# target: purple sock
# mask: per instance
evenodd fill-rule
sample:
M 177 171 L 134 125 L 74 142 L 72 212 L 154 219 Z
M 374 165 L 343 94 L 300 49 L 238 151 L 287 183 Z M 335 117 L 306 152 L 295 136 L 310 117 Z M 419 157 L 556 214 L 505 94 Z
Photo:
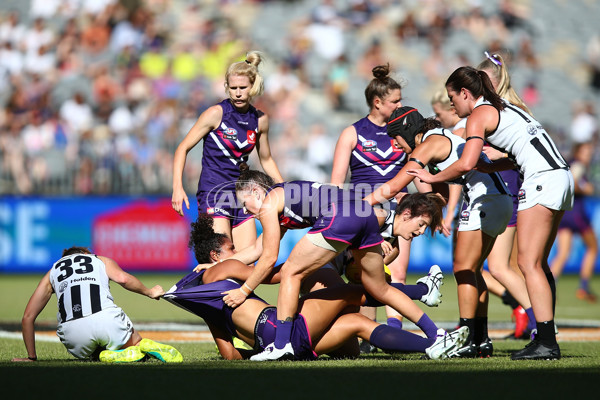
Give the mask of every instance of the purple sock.
M 435 340 L 428 339 L 410 332 L 384 325 L 380 325 L 374 329 L 368 341 L 373 345 L 387 352 L 424 352 L 427 347 L 431 346 Z
M 393 317 L 387 319 L 387 325 L 398 329 L 402 329 L 402 322 L 400 319 Z
M 390 283 L 390 285 L 407 295 L 410 299 L 415 300 L 420 300 L 422 296 L 426 294 L 428 290 L 427 286 L 423 283 L 419 283 L 415 285 L 407 285 L 400 283 Z M 365 292 L 366 300 L 363 306 L 379 307 L 385 305 L 373 298 L 369 293 Z
M 528 317 L 527 331 L 528 330 L 530 331 L 536 328 L 536 322 L 534 313 L 532 307 L 529 308 L 525 310 L 525 311 Z
M 422 315 L 422 316 L 416 324 L 422 331 L 426 334 L 427 338 L 435 340 L 437 336 L 437 327 L 433 321 L 425 314 Z
M 420 300 L 423 295 L 427 294 L 428 290 L 427 285 L 421 282 L 414 285 L 407 285 L 400 283 L 390 283 L 390 285 L 398 289 L 408 296 L 411 300 Z
M 293 326 L 293 321 L 286 321 L 276 320 L 276 332 L 275 337 L 274 344 L 276 348 L 281 349 L 288 343 L 290 342 L 291 337 L 291 333 Z

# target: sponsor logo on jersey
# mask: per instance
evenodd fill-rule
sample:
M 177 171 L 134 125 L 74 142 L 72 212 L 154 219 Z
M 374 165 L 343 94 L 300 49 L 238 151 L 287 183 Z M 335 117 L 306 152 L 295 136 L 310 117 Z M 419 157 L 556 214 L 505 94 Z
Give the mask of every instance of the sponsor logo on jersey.
M 237 121 L 238 124 L 243 125 L 248 125 L 248 122 L 246 121 Z
M 256 132 L 251 130 L 248 130 L 247 133 L 247 139 L 249 144 L 256 144 Z
M 206 213 L 209 214 L 214 214 L 215 210 L 213 207 L 210 207 L 206 209 Z
M 231 128 L 227 128 L 224 132 L 223 130 L 223 138 L 230 140 L 237 140 L 237 132 L 235 129 Z
M 402 152 L 403 150 L 398 146 L 396 141 L 393 139 L 391 139 L 391 146 L 393 150 L 393 152 Z
M 467 210 L 465 210 L 461 212 L 461 221 L 468 221 L 470 216 L 470 212 Z
M 377 142 L 373 140 L 365 140 L 367 141 L 363 141 L 362 145 L 363 149 L 363 152 L 373 152 L 377 151 Z
M 536 191 L 542 191 L 543 188 L 542 185 L 537 185 L 536 187 Z
M 378 135 L 387 135 L 387 131 L 379 131 L 374 134 Z
M 73 312 L 78 312 L 82 311 L 82 306 L 79 304 L 75 304 L 74 306 L 73 304 L 72 310 L 73 308 Z

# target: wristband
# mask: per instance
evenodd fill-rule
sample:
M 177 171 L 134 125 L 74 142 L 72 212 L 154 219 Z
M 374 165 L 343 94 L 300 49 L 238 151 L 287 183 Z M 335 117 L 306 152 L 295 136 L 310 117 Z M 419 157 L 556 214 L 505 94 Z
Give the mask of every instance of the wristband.
M 253 291 L 253 289 L 251 289 L 249 285 L 245 282 L 244 282 L 243 286 L 246 286 L 251 294 L 252 290 Z
M 242 285 L 239 289 L 246 297 L 249 296 L 249 293 L 246 293 L 243 288 L 243 287 Z

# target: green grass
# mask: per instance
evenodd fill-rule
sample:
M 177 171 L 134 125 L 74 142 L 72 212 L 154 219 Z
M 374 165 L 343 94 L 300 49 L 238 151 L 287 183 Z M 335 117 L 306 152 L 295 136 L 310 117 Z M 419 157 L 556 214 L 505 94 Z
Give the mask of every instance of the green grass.
M 70 393 L 89 399 L 151 396 L 155 398 L 169 395 L 218 399 L 230 396 L 234 399 L 249 399 L 271 397 L 290 399 L 382 398 L 386 396 L 417 396 L 421 398 L 550 399 L 572 396 L 582 397 L 596 385 L 595 381 L 600 375 L 600 342 L 561 342 L 563 359 L 550 362 L 512 362 L 510 352 L 521 348 L 526 342 L 494 340 L 495 357 L 489 359 L 432 361 L 420 359 L 419 354 L 393 355 L 379 353 L 362 357 L 358 360 L 334 360 L 326 357 L 314 362 L 253 363 L 246 361 L 224 361 L 217 354 L 213 343 L 172 343 L 185 355 L 183 364 L 162 364 L 156 360 L 128 365 L 109 365 L 77 361 L 71 357 L 60 343 L 38 342 L 38 355 L 42 361 L 35 363 L 11 363 L 11 358 L 25 355 L 23 341 L 15 339 L 0 339 L 0 375 L 3 391 L 2 398 L 63 398 Z M 128 292 L 112 283 L 112 289 L 116 302 L 123 307 L 134 323 L 157 321 L 200 323 L 200 319 L 163 301 L 157 302 Z M 28 299 L 41 276 L 0 275 L 0 322 L 15 324 L 19 322 Z M 557 320 L 583 319 L 600 322 L 600 305 L 581 302 L 574 295 L 578 280 L 576 276 L 562 276 L 558 288 Z M 424 308 L 436 323 L 457 321 L 456 289 L 452 276 L 447 276 L 443 291 L 443 304 L 437 308 Z M 510 310 L 493 296 L 490 300 L 490 321 L 509 321 Z M 160 284 L 167 289 L 180 277 L 176 275 L 138 275 L 147 286 Z M 52 300 L 38 319 L 39 323 L 56 324 L 56 298 Z M 258 292 L 269 301 L 275 302 L 278 287 L 263 286 Z M 600 281 L 597 277 L 591 287 L 600 289 Z M 409 282 L 414 282 L 418 277 L 410 275 Z M 385 320 L 381 312 L 377 319 Z

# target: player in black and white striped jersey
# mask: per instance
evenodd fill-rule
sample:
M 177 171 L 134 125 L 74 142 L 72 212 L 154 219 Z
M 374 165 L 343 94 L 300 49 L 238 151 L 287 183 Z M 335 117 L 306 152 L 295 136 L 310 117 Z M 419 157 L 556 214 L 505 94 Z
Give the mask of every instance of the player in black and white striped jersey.
M 460 117 L 468 117 L 466 131 L 467 140 L 461 158 L 439 174 L 432 176 L 422 169 L 408 172 L 429 183 L 439 182 L 457 177 L 474 168 L 487 172 L 513 168 L 516 163 L 523 177 L 523 183 L 520 191 L 517 218 L 518 263 L 523 274 L 536 319 L 537 337 L 523 349 L 511 355 L 513 360 L 530 359 L 559 359 L 561 355 L 556 339 L 554 319 L 555 283 L 548 264 L 548 256 L 556 235 L 558 226 L 565 211 L 572 208 L 574 191 L 573 177 L 566 162 L 541 124 L 526 112 L 503 100 L 496 92 L 486 72 L 470 67 L 460 67 L 452 73 L 446 82 L 448 95 Z M 485 141 L 508 155 L 505 159 L 486 166 L 478 161 Z
M 130 291 L 158 300 L 165 292 L 159 284 L 149 289 L 137 278 L 122 270 L 116 262 L 109 258 L 92 254 L 86 247 L 72 247 L 63 251 L 62 258 L 56 262 L 48 273 L 44 276 L 27 304 L 22 321 L 23 337 L 28 354 L 28 358 L 16 358 L 12 361 L 37 361 L 37 354 L 35 344 L 35 320 L 47 304 L 54 292 L 58 296 L 58 320 L 57 335 L 68 351 L 78 359 L 99 359 L 106 362 L 128 362 L 139 361 L 149 354 L 165 362 L 182 362 L 182 356 L 176 349 L 141 337 L 124 311 L 114 303 L 108 281 L 114 281 Z

